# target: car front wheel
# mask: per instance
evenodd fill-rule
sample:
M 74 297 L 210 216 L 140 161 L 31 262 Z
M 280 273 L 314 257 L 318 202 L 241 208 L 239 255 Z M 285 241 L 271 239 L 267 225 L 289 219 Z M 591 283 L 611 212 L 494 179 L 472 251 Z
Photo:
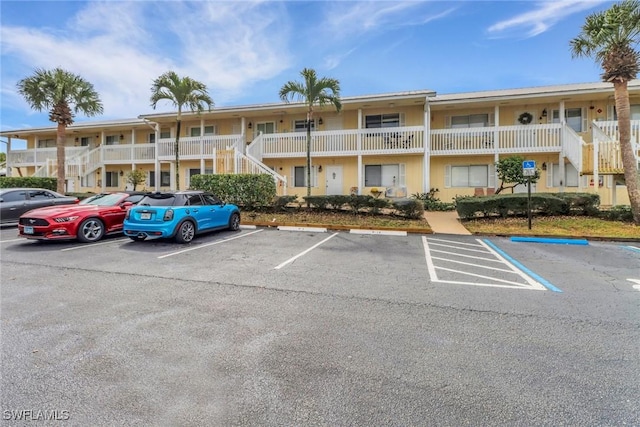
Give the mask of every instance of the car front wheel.
M 237 213 L 235 213 L 231 215 L 229 222 L 229 230 L 234 231 L 235 231 L 239 230 L 240 226 L 240 215 Z
M 95 242 L 101 239 L 104 235 L 104 224 L 99 219 L 93 218 L 88 218 L 83 221 L 80 225 L 78 229 L 77 236 L 78 240 L 85 243 L 90 243 Z
M 194 224 L 190 221 L 184 221 L 179 227 L 175 237 L 176 242 L 181 243 L 188 243 L 192 241 L 195 235 L 195 228 Z

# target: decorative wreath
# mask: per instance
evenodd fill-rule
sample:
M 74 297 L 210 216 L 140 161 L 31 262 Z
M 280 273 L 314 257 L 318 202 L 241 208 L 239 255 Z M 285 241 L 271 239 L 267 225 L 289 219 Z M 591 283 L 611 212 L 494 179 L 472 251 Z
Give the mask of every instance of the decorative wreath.
M 518 120 L 518 122 L 524 125 L 530 124 L 533 120 L 533 115 L 527 112 L 523 112 L 525 113 L 520 114 L 517 120 Z

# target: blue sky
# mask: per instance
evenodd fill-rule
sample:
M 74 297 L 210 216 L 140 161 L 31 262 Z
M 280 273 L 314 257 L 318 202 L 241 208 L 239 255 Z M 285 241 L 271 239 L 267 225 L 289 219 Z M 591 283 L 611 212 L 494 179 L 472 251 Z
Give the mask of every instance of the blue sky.
M 94 85 L 104 103 L 104 114 L 99 120 L 130 118 L 153 112 L 149 102 L 151 81 L 169 69 L 204 82 L 217 106 L 244 105 L 279 101 L 278 90 L 287 80 L 300 80 L 299 72 L 305 67 L 315 68 L 319 76 L 339 79 L 343 97 L 412 90 L 431 89 L 441 94 L 473 91 L 599 81 L 600 68 L 590 59 L 572 59 L 568 42 L 579 33 L 586 15 L 609 8 L 613 2 L 564 0 L 546 1 L 234 1 L 4 1 L 0 2 L 1 86 L 1 130 L 9 130 L 52 125 L 46 112 L 33 112 L 16 91 L 16 83 L 38 68 L 62 67 L 83 77 Z M 172 111 L 170 104 L 159 105 L 156 111 Z M 78 115 L 77 122 L 90 120 Z

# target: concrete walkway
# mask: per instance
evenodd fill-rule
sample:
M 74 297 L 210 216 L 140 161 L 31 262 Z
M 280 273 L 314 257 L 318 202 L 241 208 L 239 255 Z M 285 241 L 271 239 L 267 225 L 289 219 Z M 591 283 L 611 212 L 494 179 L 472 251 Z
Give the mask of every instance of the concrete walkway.
M 424 211 L 424 217 L 427 221 L 435 234 L 472 235 L 461 223 L 458 215 L 456 211 Z

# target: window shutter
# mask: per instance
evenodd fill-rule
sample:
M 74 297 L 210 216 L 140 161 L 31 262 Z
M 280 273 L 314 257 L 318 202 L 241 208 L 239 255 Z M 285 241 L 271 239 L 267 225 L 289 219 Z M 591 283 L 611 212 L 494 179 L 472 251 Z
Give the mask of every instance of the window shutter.
M 406 164 L 402 163 L 400 163 L 399 166 L 399 186 L 403 187 L 406 186 Z
M 317 166 L 312 166 L 311 175 L 311 179 L 312 181 L 311 186 L 315 188 L 316 187 L 318 187 L 318 175 Z
M 495 115 L 494 113 L 490 113 L 488 116 L 488 126 L 492 126 L 491 127 L 495 126 Z
M 288 180 L 289 184 L 289 187 L 293 188 L 294 186 L 295 188 L 295 176 L 296 178 L 295 172 L 295 168 L 293 165 L 290 169 L 290 174 L 291 180 Z
M 607 120 L 612 121 L 610 120 L 615 120 L 615 106 L 613 105 L 608 105 L 607 108 Z
M 549 163 L 547 166 L 546 177 L 546 186 L 547 188 L 551 188 L 553 185 L 553 163 Z
M 445 116 L 445 128 L 451 128 L 451 116 Z
M 582 121 L 582 125 L 581 130 L 582 132 L 586 132 L 588 130 L 588 126 L 587 109 L 584 107 L 582 107 L 581 115 Z
M 491 188 L 495 188 L 496 185 L 495 180 L 495 165 L 489 163 L 488 168 L 488 187 Z
M 404 127 L 405 125 L 405 113 L 399 113 L 399 125 L 400 127 Z
M 446 188 L 450 188 L 451 186 L 451 165 L 446 165 L 445 168 L 445 186 Z

